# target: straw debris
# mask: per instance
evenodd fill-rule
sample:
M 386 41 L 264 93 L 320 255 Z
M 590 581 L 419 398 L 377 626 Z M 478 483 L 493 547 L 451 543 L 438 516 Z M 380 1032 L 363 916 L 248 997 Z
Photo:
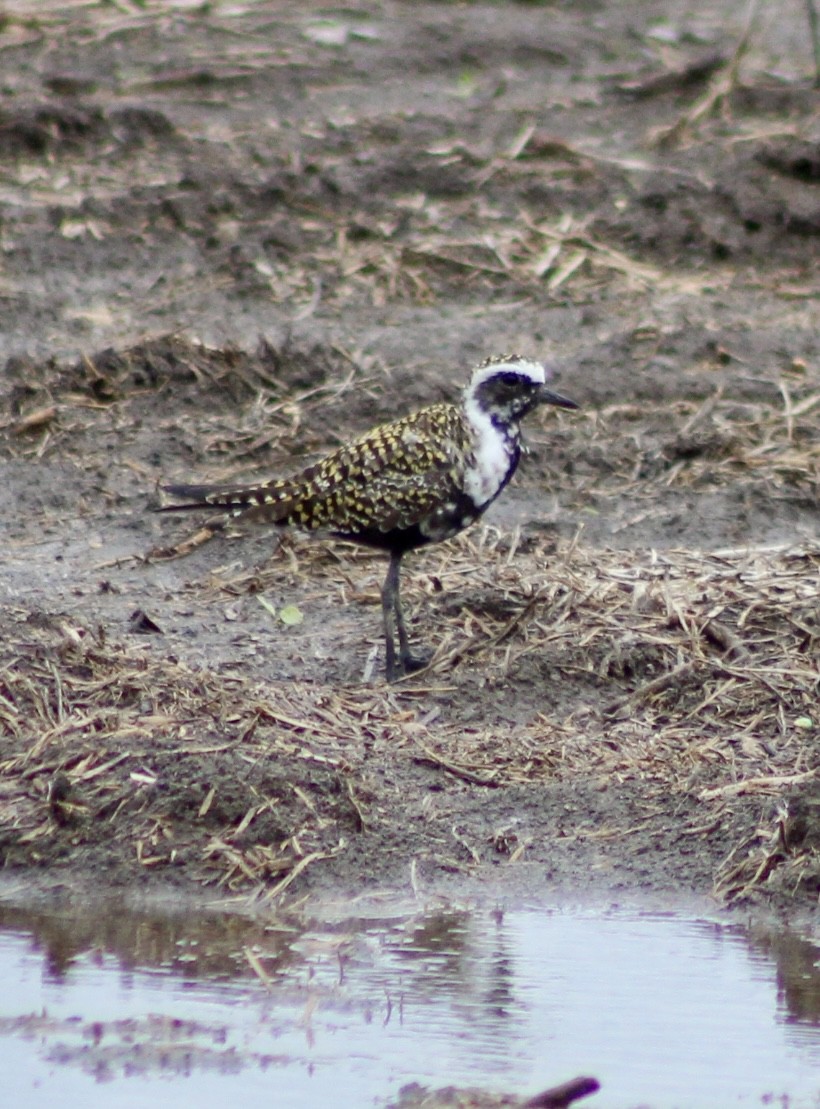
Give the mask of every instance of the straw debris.
M 13 865 L 56 847 L 100 859 L 115 851 L 130 853 L 135 870 L 180 869 L 203 884 L 268 900 L 283 894 L 307 869 L 346 851 L 352 839 L 405 826 L 416 804 L 394 790 L 414 765 L 467 789 L 496 790 L 562 782 L 640 783 L 644 803 L 640 820 L 565 831 L 564 838 L 600 842 L 644 833 L 709 838 L 717 831 L 737 841 L 716 863 L 715 892 L 729 902 L 748 898 L 776 881 L 814 889 L 818 875 L 817 815 L 809 802 L 820 784 L 817 737 L 820 694 L 817 545 L 712 552 L 669 551 L 635 555 L 572 544 L 556 551 L 539 540 L 512 559 L 502 534 L 489 529 L 425 556 L 408 579 L 408 601 L 419 603 L 431 580 L 471 583 L 446 621 L 429 671 L 386 692 L 380 685 L 350 689 L 294 682 L 258 683 L 157 657 L 150 650 L 157 637 L 141 637 L 137 647 L 108 643 L 101 634 L 67 619 L 36 621 L 20 610 L 6 629 L 0 698 L 2 813 L 7 858 Z M 488 691 L 541 685 L 546 706 L 511 726 L 494 719 L 469 720 L 470 687 Z M 298 553 L 314 580 L 328 574 L 379 573 L 374 559 L 340 545 L 333 559 L 307 543 Z M 764 830 L 746 826 L 749 799 L 781 807 Z M 481 858 L 472 842 L 452 832 L 473 864 Z M 551 691 L 564 684 L 571 697 L 559 712 Z M 251 586 L 248 577 L 220 583 L 232 593 Z M 255 572 L 253 589 L 263 588 L 271 570 Z M 525 828 L 516 861 L 531 849 Z M 688 819 L 669 824 L 676 802 Z

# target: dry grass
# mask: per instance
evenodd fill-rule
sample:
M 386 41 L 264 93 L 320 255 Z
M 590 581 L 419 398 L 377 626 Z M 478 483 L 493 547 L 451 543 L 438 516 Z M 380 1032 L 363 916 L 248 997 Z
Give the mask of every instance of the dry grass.
M 716 875 L 716 889 L 728 900 L 744 897 L 785 867 L 795 888 L 818 873 L 817 835 L 785 836 L 787 798 L 817 790 L 820 671 L 818 666 L 820 547 L 629 555 L 571 545 L 553 552 L 541 543 L 516 549 L 492 529 L 431 552 L 408 578 L 408 597 L 460 582 L 459 614 L 447 620 L 429 671 L 392 689 L 289 683 L 258 685 L 153 656 L 148 649 L 124 648 L 73 622 L 49 620 L 38 628 L 22 611 L 7 625 L 0 694 L 2 823 L 11 860 L 45 858 L 56 842 L 81 850 L 130 852 L 140 868 L 182 866 L 200 882 L 269 899 L 281 893 L 311 864 L 345 848 L 348 837 L 365 826 L 385 800 L 373 793 L 372 766 L 426 762 L 471 785 L 500 787 L 571 778 L 646 781 L 646 826 L 668 821 L 674 797 L 697 800 L 697 817 L 678 831 L 695 836 L 722 822 L 731 835 L 733 803 L 746 794 L 782 801 L 761 833 L 742 837 Z M 535 712 L 520 725 L 509 726 L 460 720 L 476 681 L 488 691 L 526 684 L 531 703 L 558 686 L 566 691 L 564 711 Z M 312 544 L 297 554 L 311 578 L 338 575 L 340 561 Z M 368 561 L 341 548 L 343 575 L 355 579 Z M 223 587 L 239 592 L 249 584 L 237 578 Z M 625 835 L 629 829 L 599 829 L 598 835 Z M 453 707 L 440 707 L 447 688 Z
M 314 666 L 298 681 L 278 682 L 190 666 L 155 636 L 112 642 L 92 623 L 116 610 L 91 604 L 93 616 L 36 617 L 23 607 L 0 613 L 0 844 L 10 865 L 86 866 L 93 875 L 179 873 L 221 890 L 273 898 L 369 827 L 386 831 L 375 850 L 402 843 L 421 804 L 412 784 L 421 763 L 480 805 L 482 792 L 588 781 L 644 785 L 645 810 L 633 825 L 611 824 L 580 835 L 627 838 L 639 827 L 664 829 L 686 811 L 682 833 L 700 841 L 718 826 L 725 842 L 715 865 L 717 889 L 730 900 L 751 895 L 787 872 L 791 883 L 808 885 L 818 852 L 802 807 L 818 783 L 818 552 L 816 544 L 779 549 L 612 551 L 583 540 L 560 544 L 485 529 L 407 561 L 407 601 L 437 649 L 430 670 L 390 689 L 364 681 L 344 689 Z M 269 74 L 270 22 L 250 8 L 241 26 L 251 48 L 220 73 L 207 38 L 191 37 L 148 75 L 125 77 L 119 91 L 136 101 L 159 93 L 169 123 L 164 136 L 147 129 L 135 158 L 106 112 L 88 116 L 88 144 L 71 146 L 71 110 L 57 101 L 20 113 L 20 136 L 41 129 L 45 156 L 8 172 L 7 191 L 51 243 L 55 194 L 87 196 L 97 216 L 64 218 L 57 232 L 77 248 L 106 239 L 113 258 L 119 225 L 141 234 L 151 274 L 136 283 L 134 330 L 230 311 L 215 291 L 228 286 L 249 310 L 279 302 L 288 329 L 320 310 L 325 333 L 372 334 L 374 304 L 469 304 L 457 343 L 476 345 L 470 319 L 524 306 L 514 331 L 560 338 L 562 324 L 541 328 L 545 305 L 573 309 L 572 359 L 597 342 L 614 369 L 589 366 L 587 412 L 531 430 L 543 488 L 558 483 L 565 513 L 611 520 L 616 543 L 650 533 L 671 541 L 675 528 L 645 523 L 680 511 L 685 494 L 752 495 L 797 522 L 816 509 L 820 468 L 817 379 L 808 364 L 810 284 L 802 236 L 744 230 L 747 190 L 774 229 L 803 226 L 806 183 L 795 172 L 806 127 L 799 101 L 788 120 L 753 115 L 692 160 L 601 137 L 624 113 L 612 110 L 612 63 L 590 70 L 601 101 L 578 89 L 582 117 L 596 104 L 596 122 L 562 115 L 572 142 L 550 131 L 549 97 L 568 110 L 563 78 L 536 92 L 527 109 L 500 98 L 489 112 L 468 96 L 461 110 L 443 71 L 441 115 L 384 109 L 322 127 L 285 116 L 269 147 L 244 90 L 207 145 L 199 188 L 179 190 L 191 172 L 187 130 L 193 81 L 198 102 L 233 106 L 233 81 Z M 245 469 L 279 469 L 396 410 L 376 355 L 330 347 L 216 351 L 175 335 L 83 357 L 75 366 L 21 359 L 7 367 L 0 449 L 19 476 L 18 540 L 23 549 L 82 521 L 101 535 L 100 565 L 116 566 L 124 548 L 121 514 L 138 521 L 155 481 L 184 475 L 217 482 Z M 367 617 L 345 625 L 343 649 L 359 649 L 365 624 L 377 641 L 381 561 L 347 548 L 285 544 L 271 567 L 192 584 L 192 594 L 245 594 L 288 579 L 336 609 L 367 605 Z M 672 141 L 703 130 L 714 108 L 730 99 L 752 25 L 725 69 L 664 49 L 663 72 L 641 88 Z M 11 10 L 14 39 L 42 49 L 76 17 L 82 45 L 154 28 L 155 14 L 111 4 L 52 6 L 34 22 Z M 189 273 L 164 246 L 166 209 L 209 260 L 208 273 Z M 760 152 L 773 130 L 796 141 L 777 176 L 733 151 L 753 136 Z M 773 347 L 744 342 L 762 288 L 772 295 L 780 337 Z M 283 19 L 279 37 L 289 66 L 323 64 L 297 25 Z M 712 80 L 700 101 L 670 130 L 667 95 Z M 777 803 L 754 834 L 737 820 L 741 805 L 758 796 Z M 59 595 L 38 564 L 31 576 L 45 610 L 84 603 Z M 406 324 L 410 370 L 431 366 L 437 352 Z M 440 396 L 442 381 L 420 372 L 402 394 L 410 404 Z M 280 189 L 287 234 L 278 248 L 267 178 Z M 151 546 L 151 526 L 134 524 L 132 549 Z M 669 375 L 647 404 L 646 370 Z M 733 199 L 739 216 L 725 243 L 722 228 Z M 107 194 L 134 200 L 126 220 Z M 44 474 L 59 471 L 60 488 L 41 492 Z M 569 24 L 561 33 L 569 54 L 579 49 Z M 749 298 L 721 307 L 745 280 Z M 631 388 L 635 362 L 642 371 L 643 395 Z M 687 341 L 692 328 L 706 329 L 700 348 Z M 93 319 L 96 303 L 71 305 Z M 21 276 L 20 311 L 31 298 Z M 686 181 L 701 186 L 690 206 Z M 511 860 L 526 846 L 509 839 Z M 718 345 L 738 340 L 739 356 Z
M 732 902 L 786 881 L 792 890 L 813 890 L 820 865 L 812 802 L 818 788 L 820 546 L 807 540 L 802 546 L 630 552 L 548 540 L 484 528 L 407 560 L 406 600 L 436 649 L 429 670 L 389 689 L 369 683 L 379 664 L 373 654 L 361 681 L 347 689 L 324 679 L 270 682 L 189 666 L 145 635 L 136 646 L 111 642 L 81 619 L 5 610 L 0 676 L 0 822 L 8 861 L 52 865 L 84 857 L 99 872 L 114 858 L 138 872 L 174 870 L 221 890 L 270 899 L 290 890 L 308 867 L 346 849 L 352 837 L 371 826 L 403 838 L 419 804 L 407 784 L 415 766 L 427 766 L 474 790 L 567 782 L 640 783 L 645 810 L 631 823 L 576 830 L 578 838 L 626 840 L 645 829 L 704 839 L 720 828 L 723 854 L 714 860 L 716 892 Z M 797 364 L 763 400 L 730 399 L 718 388 L 704 400 L 650 405 L 613 405 L 531 431 L 556 470 L 575 474 L 562 484 L 561 502 L 580 511 L 616 495 L 635 509 L 616 518 L 615 532 L 669 510 L 671 493 L 733 490 L 777 500 L 815 503 L 820 469 L 815 419 L 820 395 Z M 286 451 L 329 402 L 345 402 L 352 377 L 344 352 L 260 350 L 255 358 L 164 340 L 68 368 L 53 386 L 53 367 L 27 408 L 8 422 L 6 448 L 18 460 L 57 450 L 82 456 L 112 405 L 126 414 L 170 386 L 237 396 L 239 419 L 210 405 L 185 432 L 221 478 L 272 444 Z M 376 642 L 382 558 L 347 546 L 286 540 L 269 565 L 239 573 L 232 565 L 191 588 L 214 598 L 275 590 L 285 576 L 297 598 L 319 593 L 328 606 L 366 605 Z M 161 553 L 182 553 L 213 536 L 206 529 Z M 528 849 L 521 838 L 501 845 L 512 860 Z M 748 802 L 757 797 L 761 826 L 749 829 Z M 320 365 L 326 386 L 299 384 Z M 458 841 L 475 862 L 476 850 L 463 836 Z

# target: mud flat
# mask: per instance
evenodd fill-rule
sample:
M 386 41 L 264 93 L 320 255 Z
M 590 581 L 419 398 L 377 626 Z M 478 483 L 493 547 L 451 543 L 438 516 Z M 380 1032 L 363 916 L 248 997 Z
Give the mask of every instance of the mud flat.
M 658 4 L 353 4 L 334 12 L 315 4 L 66 4 L 6 4 L 0 36 L 5 78 L 0 123 L 3 595 L 0 617 L 0 842 L 6 874 L 30 895 L 75 897 L 93 889 L 230 898 L 256 906 L 371 887 L 445 891 L 465 888 L 710 896 L 720 905 L 812 924 L 820 883 L 818 844 L 818 483 L 820 388 L 816 251 L 820 216 L 816 98 L 802 4 L 761 14 L 733 80 L 728 67 L 741 33 L 740 13 L 706 2 L 692 15 Z M 160 480 L 218 480 L 286 472 L 381 419 L 457 393 L 475 360 L 506 349 L 552 360 L 582 411 L 532 419 L 520 474 L 485 526 L 406 561 L 406 600 L 415 635 L 436 649 L 429 670 L 391 688 L 381 682 L 379 590 L 384 561 L 346 546 L 236 529 L 177 558 L 164 557 L 196 528 L 150 513 Z

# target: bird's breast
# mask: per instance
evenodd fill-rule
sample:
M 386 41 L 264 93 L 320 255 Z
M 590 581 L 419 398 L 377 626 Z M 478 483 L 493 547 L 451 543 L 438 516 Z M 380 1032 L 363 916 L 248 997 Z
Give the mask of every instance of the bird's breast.
M 498 495 L 510 479 L 517 465 L 519 453 L 518 440 L 494 424 L 490 417 L 482 414 L 483 419 L 473 419 L 473 449 L 467 463 L 464 481 L 465 491 L 478 509 L 482 510 Z

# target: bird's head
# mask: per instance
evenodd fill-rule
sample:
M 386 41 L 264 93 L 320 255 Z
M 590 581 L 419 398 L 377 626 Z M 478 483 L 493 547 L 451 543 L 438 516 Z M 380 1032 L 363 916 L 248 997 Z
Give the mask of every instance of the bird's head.
M 476 368 L 465 392 L 465 409 L 474 408 L 489 417 L 495 423 L 504 425 L 517 424 L 531 409 L 541 404 L 550 404 L 569 409 L 577 409 L 577 404 L 555 392 L 546 385 L 551 374 L 542 364 L 516 355 L 505 354 L 487 359 Z

